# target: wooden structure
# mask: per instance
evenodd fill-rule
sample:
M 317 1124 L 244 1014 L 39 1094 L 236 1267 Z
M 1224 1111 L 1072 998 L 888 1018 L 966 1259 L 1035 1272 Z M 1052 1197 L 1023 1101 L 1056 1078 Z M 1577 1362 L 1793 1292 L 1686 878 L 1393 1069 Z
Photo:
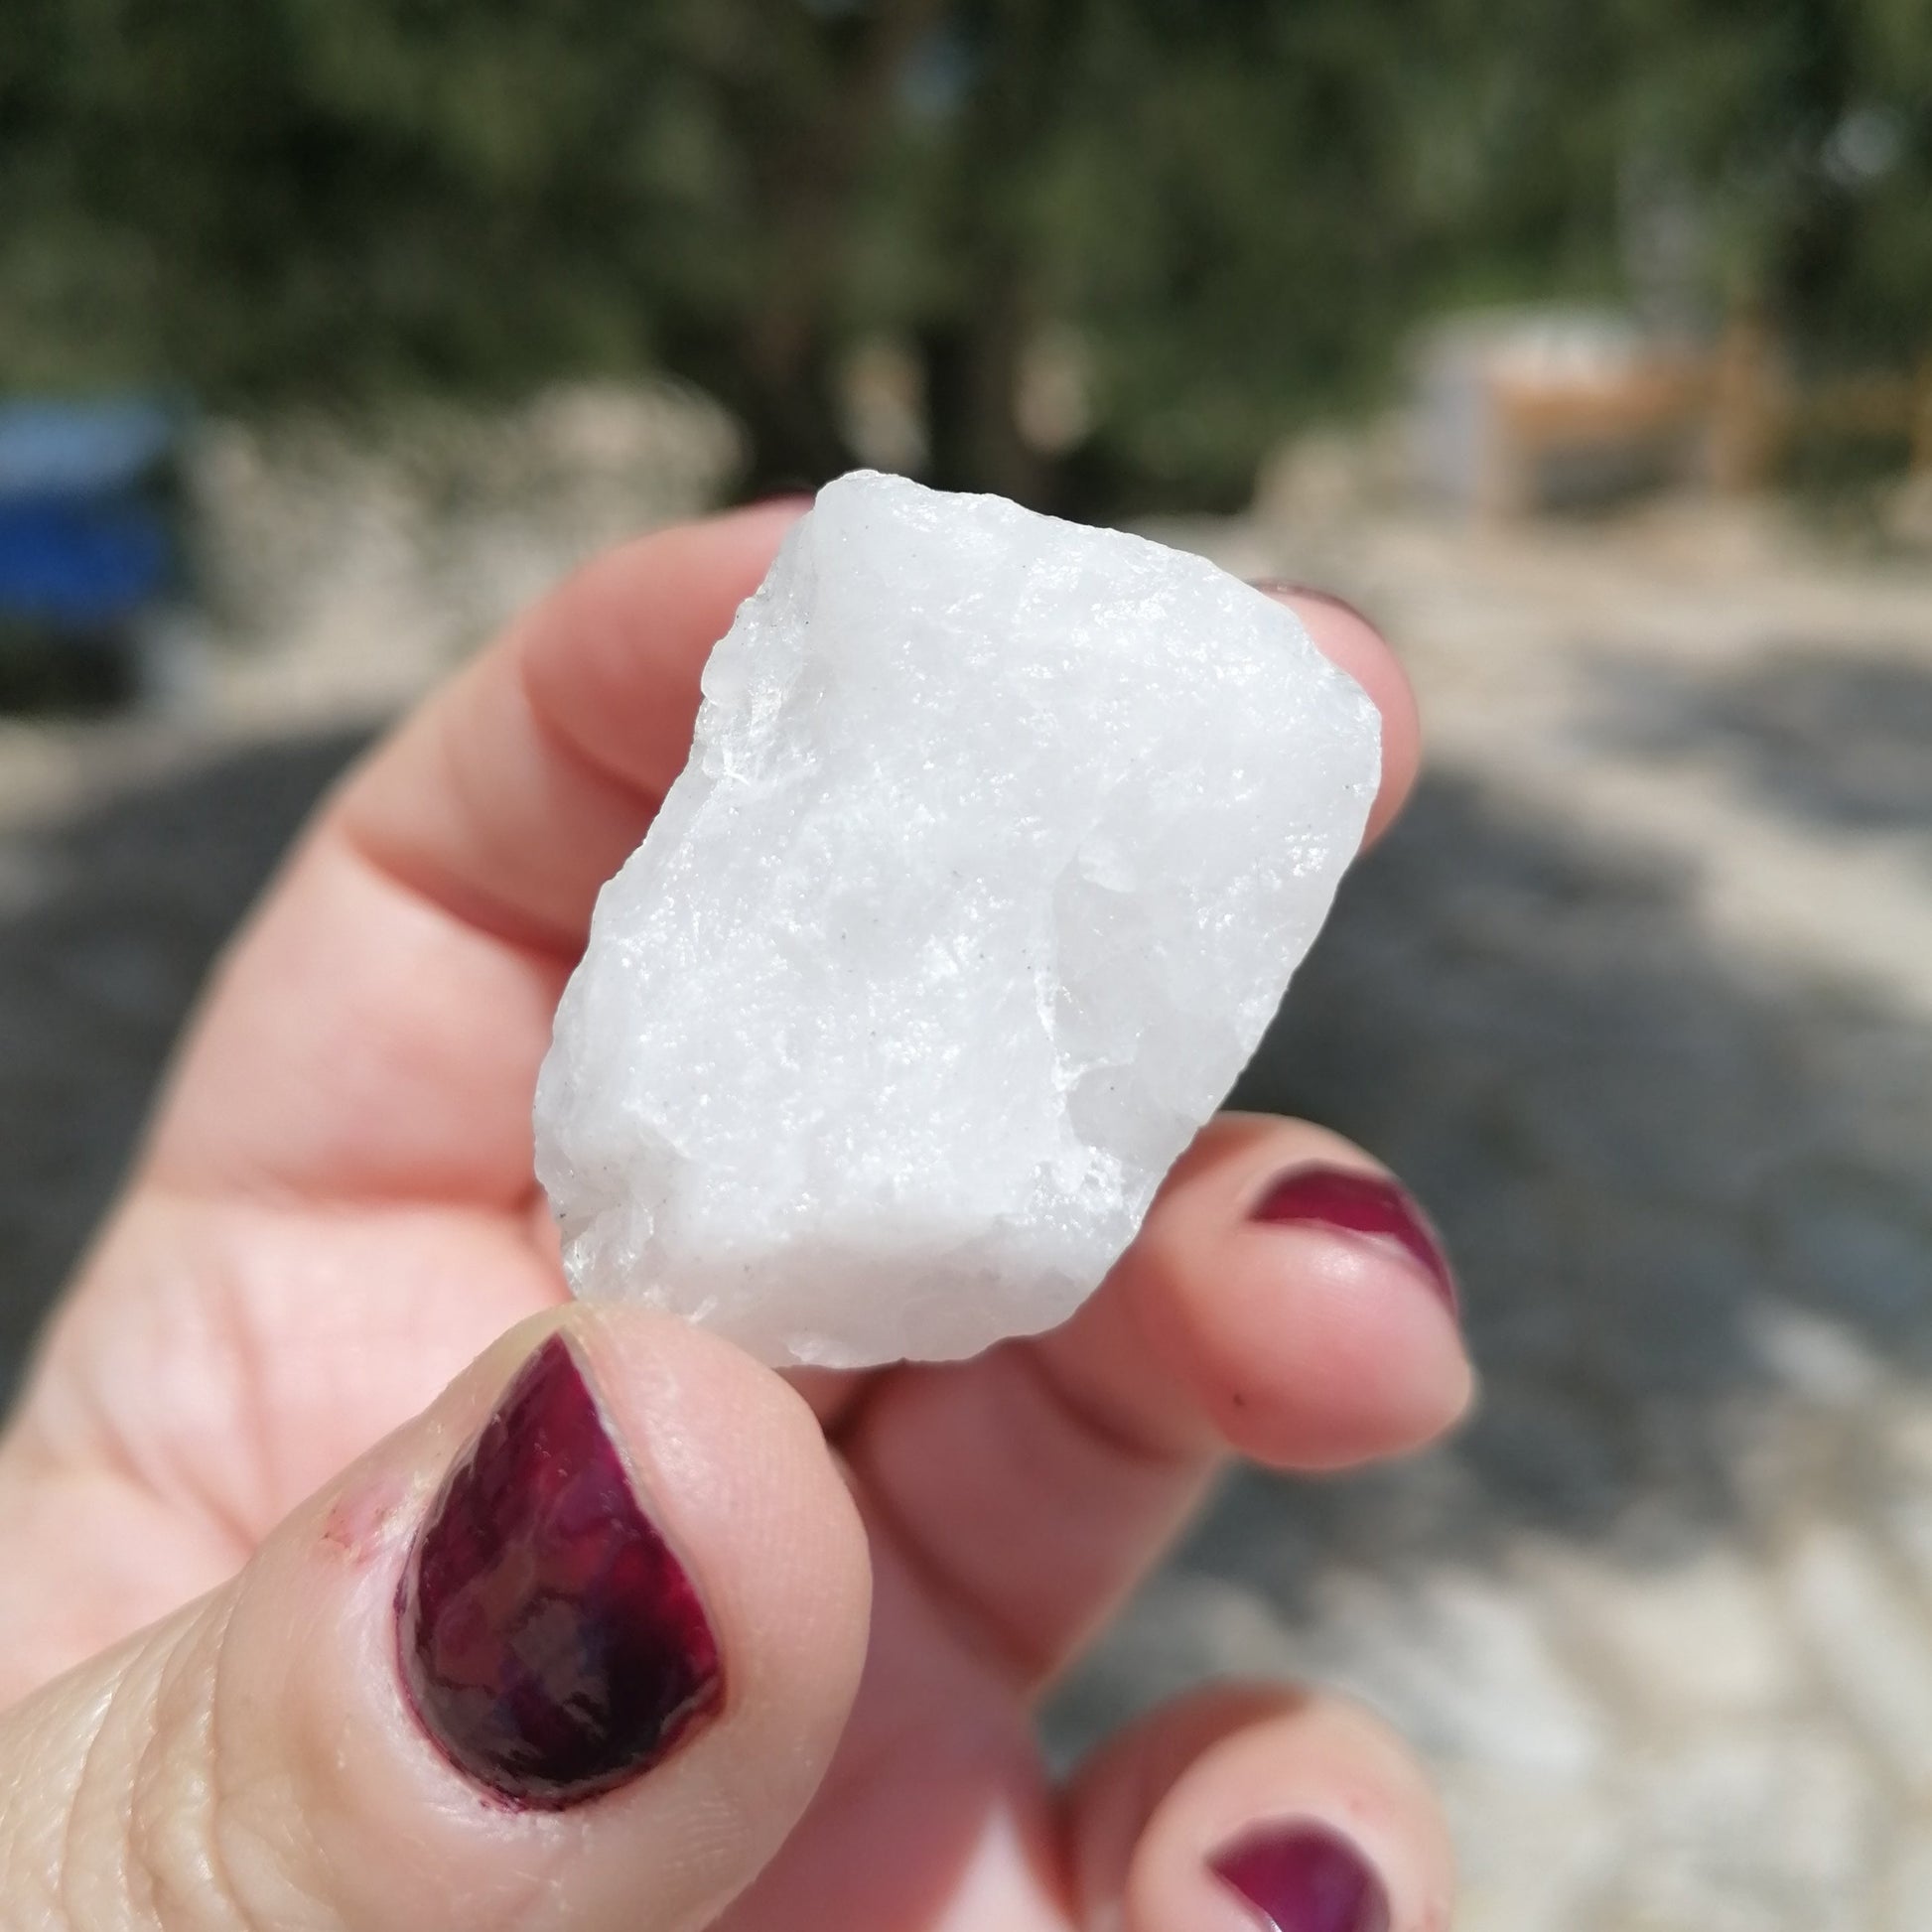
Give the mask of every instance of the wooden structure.
M 1490 518 L 1512 518 L 1552 505 L 1602 500 L 1657 484 L 1704 484 L 1728 492 L 1773 485 L 1798 448 L 1823 437 L 1898 443 L 1914 474 L 1932 475 L 1932 353 L 1915 374 L 1879 370 L 1799 382 L 1771 333 L 1752 315 L 1736 317 L 1712 346 L 1663 341 L 1606 312 L 1532 311 L 1450 325 L 1425 348 L 1416 409 L 1423 468 L 1437 490 Z

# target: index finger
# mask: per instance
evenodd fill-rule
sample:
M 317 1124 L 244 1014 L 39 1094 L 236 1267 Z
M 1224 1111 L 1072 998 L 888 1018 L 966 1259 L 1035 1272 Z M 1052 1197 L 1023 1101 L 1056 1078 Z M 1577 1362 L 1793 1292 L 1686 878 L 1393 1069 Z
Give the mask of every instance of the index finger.
M 529 1106 L 557 996 L 581 946 L 598 890 L 638 842 L 688 749 L 704 658 L 766 569 L 797 504 L 744 511 L 639 539 L 581 571 L 420 708 L 347 777 L 224 961 L 171 1085 L 148 1153 L 148 1175 L 199 1191 L 516 1206 L 532 1194 Z
M 634 848 L 689 752 L 705 658 L 763 576 L 802 501 L 761 506 L 647 536 L 590 564 L 535 607 L 505 637 L 386 743 L 345 792 L 338 809 L 341 828 L 378 865 L 472 921 L 574 957 L 583 940 L 597 892 Z

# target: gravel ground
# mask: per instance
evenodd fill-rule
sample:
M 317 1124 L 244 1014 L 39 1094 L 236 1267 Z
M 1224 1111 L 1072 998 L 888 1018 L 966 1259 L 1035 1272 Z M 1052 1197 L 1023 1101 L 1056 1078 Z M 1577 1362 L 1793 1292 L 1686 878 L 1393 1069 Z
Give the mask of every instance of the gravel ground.
M 1318 1484 L 1242 1476 L 1048 1716 L 1053 1743 L 1067 1751 L 1160 1695 L 1221 1671 L 1306 1674 L 1344 1685 L 1389 1713 L 1435 1760 L 1465 1863 L 1464 1932 L 1913 1932 L 1932 1927 L 1932 572 L 1820 552 L 1773 516 L 1678 507 L 1603 525 L 1481 536 L 1405 513 L 1314 513 L 1291 536 L 1261 520 L 1173 531 L 1238 567 L 1335 583 L 1375 612 L 1409 656 L 1430 716 L 1433 772 L 1399 831 L 1359 871 L 1242 1096 L 1329 1121 L 1391 1161 L 1438 1214 L 1461 1269 L 1486 1399 L 1458 1443 L 1403 1469 Z M 563 452 L 591 482 L 533 507 L 463 501 L 352 464 L 278 499 L 263 452 L 231 444 L 226 484 L 251 504 L 252 648 L 202 648 L 184 702 L 143 720 L 9 727 L 0 737 L 0 1230 L 15 1265 L 0 1312 L 0 1371 L 10 1367 L 114 1181 L 173 1035 L 207 965 L 310 802 L 377 721 L 587 539 L 697 493 L 703 461 L 651 493 L 582 427 Z M 283 578 L 262 529 L 301 529 Z
M 1464 1932 L 1921 1932 L 1932 1925 L 1932 578 L 1808 555 L 1795 533 L 1683 510 L 1611 529 L 1488 539 L 1388 519 L 1290 544 L 1250 527 L 1196 534 L 1229 562 L 1344 586 L 1403 640 L 1424 697 L 1434 771 L 1396 835 L 1362 867 L 1246 1084 L 1246 1099 L 1327 1120 L 1390 1160 L 1439 1215 L 1463 1275 L 1484 1403 L 1456 1445 L 1401 1470 L 1317 1485 L 1242 1476 L 1059 1707 L 1067 1741 L 1208 1672 L 1302 1673 L 1344 1685 L 1384 1710 L 1431 1753 L 1449 1795 L 1465 1869 Z

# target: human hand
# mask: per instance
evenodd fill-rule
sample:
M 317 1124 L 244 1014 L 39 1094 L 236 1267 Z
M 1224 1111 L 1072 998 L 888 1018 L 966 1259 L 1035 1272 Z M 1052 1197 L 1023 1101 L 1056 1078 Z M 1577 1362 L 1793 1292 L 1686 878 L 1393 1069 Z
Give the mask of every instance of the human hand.
M 138 1927 L 739 1932 L 1231 1932 L 1273 1919 L 1292 1932 L 1435 1932 L 1448 1922 L 1449 1855 L 1427 1788 L 1394 1741 L 1362 1713 L 1289 1690 L 1216 1691 L 1153 1714 L 1057 1785 L 1034 1746 L 1030 1705 L 1161 1552 L 1229 1450 L 1281 1467 L 1324 1469 L 1418 1446 L 1453 1421 L 1470 1390 L 1448 1275 L 1423 1222 L 1360 1153 L 1310 1125 L 1227 1117 L 1200 1136 L 1108 1283 L 1067 1326 L 963 1363 L 780 1378 L 712 1336 L 640 1309 L 569 1307 L 531 1169 L 529 1103 L 552 1013 L 602 884 L 633 846 L 686 753 L 703 655 L 762 574 L 791 511 L 771 507 L 645 538 L 575 578 L 376 750 L 327 804 L 213 978 L 128 1188 L 53 1323 L 0 1455 L 0 1918 L 71 1932 Z M 1383 709 L 1385 824 L 1413 777 L 1417 732 L 1406 686 L 1379 638 L 1338 605 L 1296 599 L 1313 634 Z

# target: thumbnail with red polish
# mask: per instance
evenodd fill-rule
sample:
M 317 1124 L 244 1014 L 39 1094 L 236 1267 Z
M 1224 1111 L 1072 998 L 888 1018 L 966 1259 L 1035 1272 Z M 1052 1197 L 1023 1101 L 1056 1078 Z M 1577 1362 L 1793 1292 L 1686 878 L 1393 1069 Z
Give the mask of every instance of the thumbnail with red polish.
M 516 1374 L 479 1438 L 446 1480 L 405 1573 L 398 1599 L 400 1663 L 409 1700 L 439 1748 L 470 1778 L 513 1805 L 547 1809 L 564 1808 L 628 1781 L 659 1761 L 722 1704 L 723 1680 L 718 1644 L 692 1581 L 644 1511 L 577 1358 L 561 1336 L 552 1336 Z
M 1393 1243 L 1416 1263 L 1453 1313 L 1459 1310 L 1455 1281 L 1439 1238 L 1421 1207 L 1403 1188 L 1383 1174 L 1316 1165 L 1293 1170 L 1277 1178 L 1252 1209 L 1250 1218 L 1263 1223 L 1319 1226 L 1356 1237 Z
M 1257 1828 L 1225 1848 L 1209 1862 L 1209 1869 L 1250 1906 L 1267 1932 L 1388 1932 L 1391 1911 L 1382 1881 L 1351 1843 L 1324 1824 L 1300 1823 Z

